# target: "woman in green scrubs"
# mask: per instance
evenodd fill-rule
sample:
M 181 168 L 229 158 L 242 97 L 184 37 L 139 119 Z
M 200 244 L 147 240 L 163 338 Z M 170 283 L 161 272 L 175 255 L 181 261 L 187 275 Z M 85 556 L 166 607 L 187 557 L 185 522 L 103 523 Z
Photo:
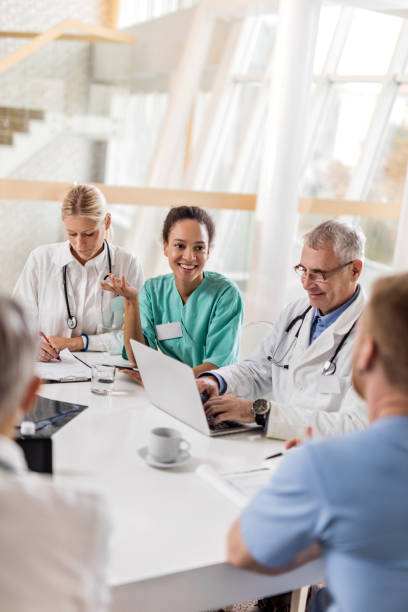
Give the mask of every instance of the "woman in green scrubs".
M 196 376 L 201 372 L 231 364 L 237 361 L 243 315 L 243 305 L 239 290 L 233 282 L 218 273 L 204 271 L 214 236 L 214 223 L 204 209 L 193 206 L 179 206 L 171 209 L 165 220 L 162 233 L 164 252 L 168 259 L 172 273 L 148 279 L 139 292 L 128 284 L 124 278 L 111 277 L 102 287 L 125 297 L 125 318 L 124 337 L 126 353 L 130 359 L 134 361 L 129 339 L 133 338 L 189 365 L 193 368 Z

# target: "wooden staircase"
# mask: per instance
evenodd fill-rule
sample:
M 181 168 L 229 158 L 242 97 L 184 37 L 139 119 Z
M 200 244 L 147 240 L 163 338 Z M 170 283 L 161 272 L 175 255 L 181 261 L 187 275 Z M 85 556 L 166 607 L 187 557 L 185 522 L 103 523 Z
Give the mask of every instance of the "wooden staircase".
M 0 107 L 0 145 L 13 145 L 14 139 L 14 133 L 29 133 L 30 120 L 44 120 L 44 111 L 24 108 Z

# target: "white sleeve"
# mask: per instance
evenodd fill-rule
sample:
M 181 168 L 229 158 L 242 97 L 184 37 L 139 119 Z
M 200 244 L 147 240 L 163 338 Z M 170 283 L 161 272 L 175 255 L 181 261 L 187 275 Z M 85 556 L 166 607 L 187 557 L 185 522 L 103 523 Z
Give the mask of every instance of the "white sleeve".
M 39 283 L 38 274 L 39 266 L 35 265 L 33 252 L 30 254 L 18 279 L 13 291 L 12 296 L 23 304 L 37 320 L 39 316 L 38 295 L 38 287 Z
M 339 410 L 335 412 L 307 410 L 295 406 L 272 401 L 266 435 L 271 438 L 286 440 L 295 437 L 303 437 L 308 426 L 313 427 L 313 437 L 318 437 L 338 435 L 367 428 L 368 422 L 368 412 L 366 404 L 357 394 L 351 386 L 342 400 Z
M 114 354 L 121 354 L 123 345 L 123 330 L 119 330 L 117 331 L 93 335 L 89 335 L 88 351 L 108 351 Z M 128 270 L 123 272 L 124 275 L 128 283 L 132 286 L 140 290 L 143 285 L 143 273 L 141 264 L 136 256 L 132 256 Z
M 254 399 L 271 395 L 272 386 L 271 365 L 267 357 L 271 354 L 270 347 L 274 345 L 275 337 L 274 330 L 267 338 L 263 340 L 254 353 L 249 357 L 233 365 L 220 368 L 217 370 L 217 374 L 223 377 L 227 385 L 227 393 L 248 399 Z

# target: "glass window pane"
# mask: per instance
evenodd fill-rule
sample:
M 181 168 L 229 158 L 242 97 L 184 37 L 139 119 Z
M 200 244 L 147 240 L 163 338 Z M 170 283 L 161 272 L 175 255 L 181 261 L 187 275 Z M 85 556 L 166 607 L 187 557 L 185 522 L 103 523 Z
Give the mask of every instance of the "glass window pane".
M 321 10 L 319 24 L 314 61 L 314 74 L 319 74 L 322 70 L 335 30 L 341 10 L 341 7 L 337 6 L 324 6 Z
M 251 57 L 247 62 L 247 68 L 242 72 L 245 73 L 263 74 L 272 53 L 276 30 L 277 23 L 277 19 L 276 15 L 265 15 L 257 19 L 260 23 L 255 44 L 252 51 Z M 251 19 L 255 21 L 254 17 L 249 19 Z
M 229 191 L 228 187 L 234 165 L 245 131 L 250 113 L 257 95 L 259 88 L 256 84 L 250 83 L 238 83 L 234 86 L 229 107 L 228 115 L 225 119 L 223 138 L 223 145 L 213 162 L 216 165 L 211 182 L 206 188 L 217 191 Z
M 401 201 L 403 192 L 406 173 L 408 156 L 408 85 L 404 83 L 401 87 L 392 112 L 390 118 L 384 147 L 381 156 L 368 197 L 368 200 L 397 203 Z
M 352 171 L 358 161 L 378 94 L 380 90 L 380 85 L 369 83 L 351 83 L 338 85 L 333 87 L 326 120 L 321 128 L 316 149 L 312 160 L 307 168 L 302 194 L 313 197 L 344 198 L 350 181 Z
M 367 238 L 366 249 L 366 257 L 371 260 L 385 264 L 391 265 L 392 263 L 398 228 L 398 219 L 372 218 L 360 218 L 358 221 Z
M 358 9 L 355 13 L 349 35 L 347 39 L 342 57 L 339 64 L 338 73 L 350 75 L 361 74 L 383 74 L 387 71 L 402 23 L 402 19 L 379 12 Z

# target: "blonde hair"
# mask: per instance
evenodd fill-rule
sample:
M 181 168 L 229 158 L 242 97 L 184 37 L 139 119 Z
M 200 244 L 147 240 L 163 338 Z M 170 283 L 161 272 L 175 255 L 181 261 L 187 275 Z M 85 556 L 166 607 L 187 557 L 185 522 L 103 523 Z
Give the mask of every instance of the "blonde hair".
M 67 217 L 73 215 L 77 215 L 91 219 L 97 222 L 105 220 L 106 216 L 109 212 L 107 205 L 106 199 L 102 191 L 93 185 L 87 184 L 78 184 L 71 188 L 65 196 L 62 203 L 61 214 L 63 220 Z M 114 234 L 110 226 L 105 232 L 105 237 L 110 243 Z
M 380 278 L 373 284 L 371 296 L 368 306 L 368 321 L 369 333 L 373 336 L 384 372 L 389 383 L 408 394 L 408 274 L 404 273 Z

